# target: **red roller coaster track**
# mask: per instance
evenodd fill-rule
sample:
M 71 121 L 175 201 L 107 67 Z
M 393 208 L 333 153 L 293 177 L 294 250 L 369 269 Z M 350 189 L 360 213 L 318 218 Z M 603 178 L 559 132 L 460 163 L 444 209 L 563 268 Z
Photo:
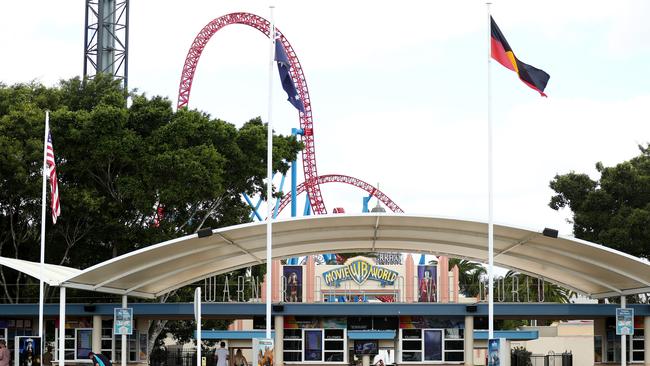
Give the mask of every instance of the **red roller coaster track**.
M 276 28 L 275 30 L 287 53 L 291 64 L 290 73 L 305 108 L 305 113 L 299 112 L 300 127 L 303 131 L 302 140 L 305 147 L 302 153 L 304 180 L 297 189 L 297 194 L 307 191 L 314 214 L 327 214 L 320 187 L 321 183 L 337 182 L 350 184 L 365 190 L 379 199 L 394 212 L 403 212 L 393 201 L 380 191 L 367 183 L 352 177 L 341 175 L 331 175 L 319 176 L 317 172 L 314 133 L 311 102 L 305 76 L 297 56 L 291 45 L 281 32 Z M 208 42 L 215 33 L 227 25 L 236 24 L 249 25 L 269 37 L 270 22 L 259 16 L 249 13 L 239 12 L 225 15 L 211 21 L 197 34 L 190 48 L 186 57 L 180 81 L 177 108 L 188 107 L 193 80 L 200 57 Z M 290 196 L 286 196 L 281 202 L 280 210 L 290 203 Z
M 333 174 L 329 175 L 318 176 L 318 184 L 333 183 L 342 183 L 349 184 L 364 190 L 378 199 L 389 209 L 393 212 L 399 213 L 403 213 L 404 211 L 384 193 L 378 189 L 362 180 L 350 176 Z M 278 213 L 282 211 L 291 201 L 291 195 L 285 195 L 282 199 L 279 206 Z M 306 185 L 302 183 L 296 188 L 296 195 L 303 193 L 306 189 Z

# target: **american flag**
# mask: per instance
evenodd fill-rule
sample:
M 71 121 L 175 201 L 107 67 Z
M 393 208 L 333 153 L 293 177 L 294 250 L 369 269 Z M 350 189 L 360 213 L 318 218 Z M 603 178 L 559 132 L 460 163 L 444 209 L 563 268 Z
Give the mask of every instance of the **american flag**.
M 46 161 L 48 169 L 49 178 L 51 186 L 51 203 L 52 215 L 53 223 L 56 223 L 57 219 L 60 215 L 60 204 L 58 187 L 58 183 L 56 171 L 56 167 L 53 148 L 52 141 L 51 133 L 52 132 L 48 131 L 48 137 L 46 149 Z

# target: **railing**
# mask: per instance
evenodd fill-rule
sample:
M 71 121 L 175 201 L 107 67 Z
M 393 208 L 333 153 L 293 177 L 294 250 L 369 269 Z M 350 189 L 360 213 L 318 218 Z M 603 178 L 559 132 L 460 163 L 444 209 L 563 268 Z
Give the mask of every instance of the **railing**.
M 572 353 L 566 352 L 561 354 L 535 355 L 524 355 L 512 353 L 511 356 L 511 366 L 573 366 L 573 357 Z
M 196 366 L 196 350 L 187 350 L 175 349 L 169 350 L 160 349 L 152 351 L 150 358 L 150 366 Z M 216 366 L 216 360 L 214 355 L 214 351 L 206 350 L 202 350 L 202 358 L 206 358 L 206 366 Z

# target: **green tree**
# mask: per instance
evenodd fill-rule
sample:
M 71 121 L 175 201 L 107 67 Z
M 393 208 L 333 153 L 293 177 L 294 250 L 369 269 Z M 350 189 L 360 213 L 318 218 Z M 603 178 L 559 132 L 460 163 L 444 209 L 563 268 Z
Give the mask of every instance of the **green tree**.
M 628 161 L 620 163 L 613 167 L 605 167 L 600 162 L 595 165 L 600 177 L 596 180 L 591 179 L 587 174 L 571 172 L 563 175 L 558 175 L 550 182 L 550 186 L 557 194 L 551 198 L 549 206 L 554 209 L 569 208 L 572 212 L 573 234 L 578 238 L 602 244 L 639 257 L 649 258 L 650 248 L 650 147 L 639 146 L 640 154 Z
M 495 289 L 495 301 L 499 298 L 507 302 L 536 302 L 538 301 L 560 303 L 568 303 L 570 298 L 573 296 L 573 292 L 558 285 L 538 278 L 512 271 L 508 271 L 501 281 L 495 281 L 495 287 L 501 287 Z
M 62 81 L 52 89 L 36 83 L 8 86 L 0 84 L 0 256 L 39 261 L 42 160 L 45 109 L 50 110 L 50 122 L 58 172 L 62 215 L 54 226 L 48 213 L 46 233 L 46 262 L 84 268 L 118 255 L 168 239 L 195 232 L 204 227 L 216 228 L 249 221 L 250 210 L 240 197 L 241 192 L 264 195 L 264 179 L 266 175 L 266 125 L 257 117 L 239 127 L 198 111 L 184 109 L 174 112 L 168 99 L 131 93 L 132 105 L 126 108 L 126 93 L 113 78 L 99 75 L 91 80 L 75 79 Z M 4 293 L 1 301 L 14 303 L 37 295 L 37 286 L 25 286 L 36 282 L 15 272 L 0 268 L 0 284 Z M 294 137 L 277 135 L 274 139 L 273 162 L 275 171 L 286 172 L 291 161 L 303 146 Z M 153 225 L 160 205 L 164 214 L 159 224 Z
M 486 278 L 487 272 L 484 266 L 479 263 L 457 258 L 449 258 L 449 267 L 451 270 L 455 266 L 457 266 L 459 270 L 459 282 L 460 292 L 467 297 L 474 297 L 478 296 Z M 430 262 L 434 265 L 435 261 Z

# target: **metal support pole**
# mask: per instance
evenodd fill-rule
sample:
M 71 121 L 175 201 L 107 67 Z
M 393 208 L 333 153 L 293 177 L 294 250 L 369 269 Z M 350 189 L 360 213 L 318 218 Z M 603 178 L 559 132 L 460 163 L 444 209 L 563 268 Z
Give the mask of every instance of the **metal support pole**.
M 64 366 L 65 352 L 65 327 L 66 305 L 66 287 L 60 287 L 60 292 L 59 315 L 59 343 L 58 350 L 59 355 L 58 359 L 59 363 L 59 366 Z
M 492 132 L 491 109 L 491 22 L 490 7 L 491 3 L 487 2 L 487 16 L 488 26 L 487 30 L 488 40 L 488 48 L 487 83 L 488 89 L 487 94 L 488 98 L 487 105 L 487 118 L 488 130 L 487 135 L 488 155 L 488 265 L 488 277 L 489 285 L 488 289 L 489 293 L 488 302 L 488 321 L 489 339 L 492 339 L 494 335 L 494 278 L 493 280 L 494 269 L 493 215 L 493 185 Z
M 122 366 L 126 366 L 127 362 L 127 342 L 128 342 L 126 334 L 122 334 L 121 337 L 121 364 Z M 127 308 L 127 295 L 123 295 L 122 298 L 122 308 Z M 130 320 L 133 321 L 133 319 Z
M 40 250 L 40 264 L 39 269 L 40 273 L 39 286 L 39 312 L 38 335 L 41 340 L 40 355 L 40 359 L 42 359 L 43 349 L 45 336 L 44 335 L 44 287 L 43 274 L 45 250 L 45 240 L 46 202 L 46 190 L 48 173 L 47 158 L 47 149 L 49 129 L 49 111 L 46 111 L 45 120 L 45 126 L 43 150 L 43 163 L 42 167 L 43 171 L 42 178 L 42 194 L 41 227 Z
M 627 339 L 628 335 L 621 335 L 621 366 L 626 366 L 627 364 Z M 620 299 L 621 304 L 621 308 L 626 308 L 626 298 L 623 294 Z M 633 322 L 634 324 L 634 319 Z
M 272 214 L 272 154 L 272 136 L 273 132 L 272 128 L 273 74 L 273 67 L 275 55 L 275 31 L 273 15 L 274 6 L 270 5 L 270 12 L 269 36 L 270 40 L 269 74 L 268 107 L 267 138 L 267 201 L 266 234 L 266 326 L 266 331 L 265 338 L 271 339 L 271 305 L 273 296 L 272 291 L 273 274 L 272 267 L 272 223 L 273 219 Z
M 202 298 L 201 293 L 201 287 L 197 287 L 195 290 L 195 306 L 196 328 L 196 332 L 197 336 L 196 337 L 197 347 L 196 358 L 197 356 L 196 364 L 197 366 L 202 365 L 201 359 L 202 343 L 202 338 L 201 331 L 202 325 L 201 302 Z
M 643 342 L 643 351 L 645 356 L 643 365 L 644 364 L 646 366 L 650 366 L 650 316 L 644 316 L 643 319 L 643 328 L 644 330 L 649 333 L 644 333 Z

